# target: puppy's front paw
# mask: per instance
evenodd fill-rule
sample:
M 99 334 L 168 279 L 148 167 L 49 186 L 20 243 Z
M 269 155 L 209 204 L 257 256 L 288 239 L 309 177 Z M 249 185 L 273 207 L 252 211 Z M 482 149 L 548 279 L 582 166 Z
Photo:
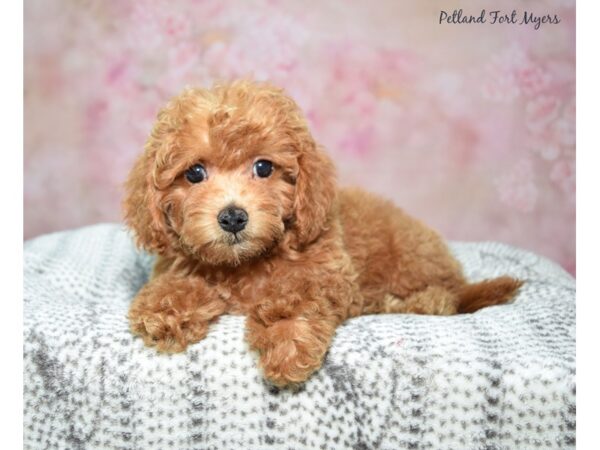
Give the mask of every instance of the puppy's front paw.
M 297 319 L 282 320 L 271 326 L 267 327 L 249 318 L 248 325 L 248 338 L 250 345 L 260 353 L 260 364 L 267 379 L 274 384 L 281 387 L 306 381 L 321 365 L 329 343 L 328 335 L 315 332 L 308 321 Z
M 226 306 L 221 300 L 215 299 L 210 300 L 202 295 L 202 290 L 197 286 L 189 286 L 187 280 L 168 280 L 160 284 L 156 282 L 147 285 L 138 293 L 128 313 L 132 332 L 142 337 L 147 345 L 156 347 L 158 351 L 167 352 L 180 352 L 186 349 L 187 345 L 194 343 L 204 338 L 208 330 L 208 324 L 225 311 Z
M 171 309 L 157 312 L 145 311 L 140 311 L 131 309 L 129 316 L 132 332 L 142 337 L 146 345 L 155 347 L 158 351 L 171 353 L 184 351 L 189 344 L 197 342 L 204 338 L 207 332 L 208 327 L 208 323 L 203 321 L 193 321 L 189 314 L 182 314 Z
M 317 370 L 322 364 L 322 354 L 313 355 L 302 345 L 292 340 L 287 340 L 276 343 L 270 347 L 262 350 L 260 358 L 260 364 L 267 379 L 274 384 L 280 387 L 292 384 L 301 383 L 307 380 L 313 372 Z

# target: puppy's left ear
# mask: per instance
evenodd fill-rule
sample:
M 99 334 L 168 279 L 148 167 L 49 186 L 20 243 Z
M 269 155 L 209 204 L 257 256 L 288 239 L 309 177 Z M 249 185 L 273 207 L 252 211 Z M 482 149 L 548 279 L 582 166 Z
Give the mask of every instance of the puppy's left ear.
M 326 227 L 329 219 L 336 194 L 335 170 L 332 161 L 323 150 L 319 148 L 311 137 L 307 136 L 301 150 L 298 162 L 299 166 L 296 184 L 296 192 L 294 202 L 295 219 L 294 226 L 297 242 L 301 246 L 308 244 L 316 240 Z

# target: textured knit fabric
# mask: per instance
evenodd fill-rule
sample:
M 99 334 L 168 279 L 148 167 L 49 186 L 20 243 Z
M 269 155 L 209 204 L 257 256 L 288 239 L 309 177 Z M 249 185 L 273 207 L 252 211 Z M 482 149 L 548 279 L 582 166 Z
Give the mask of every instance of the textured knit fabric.
M 101 225 L 39 237 L 25 243 L 24 370 L 24 436 L 27 449 L 342 449 L 563 449 L 575 447 L 575 287 L 573 278 L 555 264 L 533 254 L 498 243 L 453 243 L 452 248 L 471 280 L 507 274 L 527 280 L 513 304 L 488 308 L 473 314 L 447 317 L 404 315 L 363 316 L 348 321 L 338 329 L 323 367 L 297 391 L 276 389 L 264 381 L 257 366 L 257 358 L 244 341 L 244 316 L 223 316 L 211 328 L 207 337 L 181 354 L 162 356 L 130 334 L 126 316 L 131 299 L 147 280 L 153 258 L 136 250 L 128 233 L 119 225 Z

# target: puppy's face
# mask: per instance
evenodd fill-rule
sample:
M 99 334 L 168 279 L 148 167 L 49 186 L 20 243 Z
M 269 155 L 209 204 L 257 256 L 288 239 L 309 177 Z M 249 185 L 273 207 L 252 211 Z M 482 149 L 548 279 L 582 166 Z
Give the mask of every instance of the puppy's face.
M 142 156 L 132 171 L 127 184 L 128 194 L 125 203 L 126 222 L 135 230 L 140 245 L 164 254 L 181 254 L 209 264 L 234 266 L 267 253 L 284 240 L 300 246 L 315 239 L 325 224 L 334 194 L 333 170 L 329 159 L 316 146 L 296 105 L 278 89 L 245 81 L 209 90 L 188 90 L 172 101 L 161 112 Z
M 171 150 L 162 169 L 167 169 L 169 175 L 163 186 L 163 208 L 169 228 L 178 236 L 183 250 L 196 257 L 213 264 L 235 264 L 268 251 L 280 242 L 293 215 L 293 202 L 298 170 L 297 159 L 289 142 L 285 142 L 276 130 L 268 134 L 262 132 L 262 128 L 235 130 L 232 137 L 229 133 L 243 118 L 230 116 L 209 124 L 206 117 L 190 117 L 182 127 L 177 148 Z

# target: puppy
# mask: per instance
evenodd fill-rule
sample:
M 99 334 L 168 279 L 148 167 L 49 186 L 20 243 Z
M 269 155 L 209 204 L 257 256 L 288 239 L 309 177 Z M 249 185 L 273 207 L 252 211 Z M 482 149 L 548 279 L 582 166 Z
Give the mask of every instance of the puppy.
M 246 338 L 251 348 L 257 350 L 265 377 L 278 386 L 305 381 L 322 363 L 336 329 L 346 319 L 364 314 L 407 313 L 442 315 L 469 313 L 510 300 L 522 282 L 506 277 L 470 284 L 439 235 L 389 202 L 357 189 L 337 189 L 332 161 L 313 138 L 298 106 L 280 89 L 267 84 L 239 81 L 203 89 L 188 89 L 168 103 L 160 112 L 141 157 L 137 160 L 126 182 L 125 221 L 135 234 L 138 245 L 158 256 L 150 281 L 136 295 L 129 312 L 131 328 L 146 344 L 164 352 L 179 352 L 206 336 L 209 324 L 225 313 L 247 315 Z

